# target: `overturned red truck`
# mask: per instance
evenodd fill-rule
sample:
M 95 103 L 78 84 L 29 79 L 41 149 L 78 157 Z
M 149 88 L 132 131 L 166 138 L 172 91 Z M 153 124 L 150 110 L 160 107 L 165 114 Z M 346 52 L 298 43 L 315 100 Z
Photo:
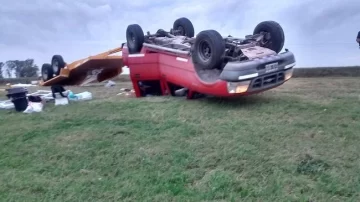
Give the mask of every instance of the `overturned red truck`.
M 185 96 L 190 99 L 200 95 L 206 95 L 224 97 L 249 95 L 271 89 L 281 85 L 291 78 L 295 61 L 294 54 L 286 49 L 281 53 L 285 40 L 284 32 L 281 26 L 273 21 L 265 21 L 258 24 L 255 28 L 252 35 L 248 35 L 244 38 L 238 38 L 230 36 L 222 36 L 215 30 L 203 30 L 195 36 L 194 26 L 188 18 L 178 18 L 169 32 L 159 28 L 155 34 L 145 33 L 138 24 L 128 25 L 126 32 L 127 42 L 119 48 L 66 65 L 61 56 L 54 56 L 51 64 L 44 64 L 42 69 L 43 85 L 51 85 L 55 84 L 70 85 L 82 83 L 89 76 L 89 72 L 99 71 L 96 80 L 100 82 L 122 73 L 121 67 L 125 66 L 129 67 L 130 77 L 137 97 L 149 95 L 162 95 Z

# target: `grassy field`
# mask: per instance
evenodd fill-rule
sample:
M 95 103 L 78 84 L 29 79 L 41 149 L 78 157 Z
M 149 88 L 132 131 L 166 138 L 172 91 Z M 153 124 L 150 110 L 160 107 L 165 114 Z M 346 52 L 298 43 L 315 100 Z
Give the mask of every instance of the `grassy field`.
M 342 67 L 309 67 L 305 68 L 299 67 L 294 68 L 293 77 L 307 78 L 310 77 L 360 77 L 360 66 L 346 66 Z M 8 83 L 14 84 L 21 83 L 31 83 L 31 81 L 37 81 L 42 79 L 40 78 L 14 78 L 8 79 L 4 78 L 6 79 L 0 79 L 0 85 L 5 85 Z M 122 74 L 112 79 L 113 80 L 119 82 L 130 82 L 130 78 L 128 74 Z
M 181 98 L 156 97 L 139 99 L 125 98 L 117 95 L 120 87 L 110 88 L 96 87 L 74 88 L 77 92 L 85 90 L 93 92 L 95 97 L 92 101 L 73 103 L 67 106 L 59 106 L 47 105 L 41 114 L 24 114 L 0 110 L 0 200 L 5 201 L 177 201 L 360 201 L 360 134 L 360 80 L 356 78 L 329 78 L 313 79 L 295 78 L 278 88 L 258 95 L 234 99 L 218 99 L 212 98 L 187 101 Z

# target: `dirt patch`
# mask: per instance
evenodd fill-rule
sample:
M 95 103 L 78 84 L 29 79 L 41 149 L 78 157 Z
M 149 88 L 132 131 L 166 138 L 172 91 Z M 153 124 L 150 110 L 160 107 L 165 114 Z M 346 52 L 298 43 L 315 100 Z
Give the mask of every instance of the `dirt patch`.
M 165 96 L 153 96 L 151 97 L 147 97 L 144 99 L 148 102 L 156 103 L 160 103 L 170 101 L 170 98 Z
M 213 169 L 215 170 L 210 170 L 206 172 L 205 173 L 203 177 L 201 179 L 194 182 L 193 185 L 196 189 L 202 190 L 206 188 L 208 183 L 209 183 L 212 177 L 216 175 L 217 172 L 221 172 L 223 170 Z
M 329 164 L 320 159 L 316 159 L 309 155 L 304 155 L 306 156 L 302 159 L 298 165 L 297 170 L 298 173 L 307 175 L 311 175 L 321 173 L 330 168 Z
M 84 131 L 84 132 L 65 135 L 66 134 L 61 134 L 57 136 L 55 141 L 56 141 L 59 146 L 64 147 L 72 147 L 76 145 L 85 140 L 86 140 L 90 139 L 91 135 L 88 132 Z

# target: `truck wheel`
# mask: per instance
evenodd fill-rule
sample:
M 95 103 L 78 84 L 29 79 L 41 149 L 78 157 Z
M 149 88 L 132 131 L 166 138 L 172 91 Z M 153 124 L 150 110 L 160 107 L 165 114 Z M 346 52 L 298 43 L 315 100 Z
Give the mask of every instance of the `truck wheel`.
M 262 32 L 268 33 L 265 35 L 264 42 L 261 46 L 267 48 L 268 48 L 278 53 L 281 51 L 284 45 L 285 39 L 284 32 L 280 24 L 274 21 L 263 21 L 256 26 L 253 33 L 255 34 L 259 34 Z
M 165 30 L 161 29 L 159 29 L 156 33 L 157 37 L 166 37 L 166 33 Z
M 144 41 L 144 33 L 141 27 L 137 24 L 133 24 L 128 26 L 126 32 L 127 46 L 130 54 L 137 53 L 138 53 L 141 51 Z
M 190 38 L 194 37 L 194 28 L 192 22 L 188 19 L 183 17 L 176 20 L 173 25 L 173 29 L 178 31 L 180 32 L 179 35 L 184 36 L 190 37 Z
M 53 78 L 53 69 L 51 65 L 52 64 L 48 64 L 46 63 L 42 65 L 41 72 L 43 81 L 47 81 Z
M 65 67 L 66 63 L 64 61 L 62 56 L 60 55 L 54 55 L 52 58 L 51 65 L 53 74 L 57 75 L 56 76 L 60 74 L 61 69 Z
M 225 52 L 225 43 L 223 38 L 217 31 L 213 30 L 207 30 L 200 32 L 196 37 L 195 42 L 192 48 L 192 59 L 194 64 L 198 65 L 204 69 L 213 69 L 218 67 L 222 64 L 224 52 Z

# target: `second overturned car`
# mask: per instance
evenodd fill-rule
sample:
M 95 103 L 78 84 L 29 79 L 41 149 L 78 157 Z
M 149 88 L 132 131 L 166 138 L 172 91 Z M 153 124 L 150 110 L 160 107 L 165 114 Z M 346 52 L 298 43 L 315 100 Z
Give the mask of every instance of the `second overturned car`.
M 168 32 L 160 28 L 155 34 L 145 33 L 137 23 L 128 26 L 126 32 L 127 43 L 123 47 L 124 64 L 130 68 L 130 75 L 133 82 L 146 83 L 154 88 L 154 81 L 158 81 L 158 94 L 164 94 L 163 91 L 169 90 L 172 95 L 186 94 L 190 99 L 196 94 L 203 94 L 224 97 L 228 96 L 253 94 L 273 88 L 282 84 L 291 78 L 295 61 L 294 54 L 285 48 L 285 52 L 280 53 L 284 46 L 285 38 L 283 28 L 275 21 L 265 21 L 258 24 L 255 28 L 252 35 L 248 35 L 243 38 L 238 38 L 230 36 L 223 36 L 215 30 L 203 30 L 195 36 L 194 26 L 188 18 L 179 18 L 174 22 L 173 28 Z

